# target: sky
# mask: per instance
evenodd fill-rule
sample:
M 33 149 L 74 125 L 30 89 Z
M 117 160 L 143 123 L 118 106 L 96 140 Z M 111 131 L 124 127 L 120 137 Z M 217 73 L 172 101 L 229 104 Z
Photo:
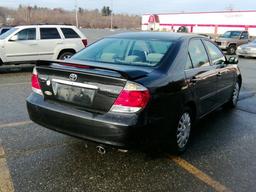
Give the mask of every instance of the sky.
M 140 15 L 146 13 L 162 13 L 179 12 L 216 11 L 220 11 L 225 10 L 229 7 L 231 7 L 235 10 L 256 10 L 256 0 L 194 0 L 78 0 L 78 6 L 83 8 L 90 9 L 100 9 L 104 6 L 111 6 L 111 1 L 113 4 L 113 9 L 114 13 L 121 13 L 136 14 Z M 19 4 L 26 5 L 34 6 L 35 5 L 43 7 L 56 8 L 62 8 L 70 10 L 74 10 L 76 0 L 0 0 L 0 6 L 4 6 L 14 8 L 18 7 Z

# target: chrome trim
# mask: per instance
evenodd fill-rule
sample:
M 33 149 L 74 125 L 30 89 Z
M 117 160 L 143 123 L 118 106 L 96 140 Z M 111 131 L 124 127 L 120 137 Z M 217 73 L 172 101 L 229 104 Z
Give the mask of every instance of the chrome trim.
M 42 54 L 35 53 L 33 54 L 27 53 L 23 54 L 9 54 L 5 56 L 8 57 L 16 57 L 31 56 L 41 56 L 50 55 L 54 55 L 54 53 L 40 53 Z
M 86 88 L 90 89 L 94 89 L 97 90 L 98 88 L 97 86 L 83 83 L 74 82 L 58 79 L 52 79 L 52 82 L 61 83 L 61 84 L 70 85 L 78 87 Z

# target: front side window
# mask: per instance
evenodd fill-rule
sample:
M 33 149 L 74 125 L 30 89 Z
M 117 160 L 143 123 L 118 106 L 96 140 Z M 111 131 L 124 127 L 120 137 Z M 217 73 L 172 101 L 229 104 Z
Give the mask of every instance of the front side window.
M 69 28 L 61 28 L 61 30 L 65 38 L 80 38 L 80 37 L 73 29 Z
M 249 37 L 248 36 L 248 32 L 243 32 L 241 35 L 241 39 L 248 39 Z
M 209 56 L 213 64 L 223 64 L 225 61 L 226 60 L 224 55 L 223 54 L 212 42 L 208 41 L 204 41 L 209 54 Z
M 209 66 L 209 60 L 206 51 L 202 42 L 200 39 L 192 39 L 189 44 L 189 52 L 191 59 L 192 63 L 195 69 L 196 68 L 205 66 Z
M 4 28 L 3 30 L 2 28 L 1 34 L 3 34 L 9 30 L 9 28 Z
M 102 62 L 118 64 L 131 65 L 154 66 L 158 64 L 172 45 L 175 43 L 171 41 L 149 40 L 133 39 L 111 38 L 105 38 L 93 44 L 72 57 L 72 59 L 98 62 Z M 161 48 L 160 46 L 161 43 Z
M 12 28 L 6 32 L 5 33 L 0 35 L 0 39 L 5 39 L 6 38 L 13 33 L 19 29 L 17 28 Z
M 16 34 L 17 36 L 17 40 L 35 40 L 36 38 L 36 29 L 34 28 L 28 28 L 30 29 L 26 29 L 22 30 Z
M 59 39 L 61 38 L 59 33 L 57 29 L 58 28 L 40 28 L 40 33 L 41 39 Z

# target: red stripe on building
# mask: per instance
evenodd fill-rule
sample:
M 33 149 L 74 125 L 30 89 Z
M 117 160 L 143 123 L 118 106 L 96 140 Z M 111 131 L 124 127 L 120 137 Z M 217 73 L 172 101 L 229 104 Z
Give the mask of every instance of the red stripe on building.
M 205 14 L 220 13 L 237 13 L 252 12 L 256 12 L 256 10 L 243 10 L 239 11 L 221 11 L 205 12 L 184 12 L 168 13 L 160 13 L 155 15 L 168 15 L 183 14 Z M 146 15 L 153 15 L 151 14 L 143 14 Z
M 217 27 L 215 26 L 220 27 L 229 27 L 236 28 L 234 27 L 243 28 L 256 28 L 256 25 L 235 25 L 231 24 L 233 25 L 227 24 L 171 24 L 161 23 L 158 25 L 163 26 L 182 26 L 197 27 L 195 26 L 200 27 Z M 148 23 L 143 23 L 143 25 L 148 25 Z

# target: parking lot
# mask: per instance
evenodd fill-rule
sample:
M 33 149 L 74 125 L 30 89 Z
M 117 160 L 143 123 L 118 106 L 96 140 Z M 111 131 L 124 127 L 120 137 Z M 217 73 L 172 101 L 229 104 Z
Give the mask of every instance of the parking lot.
M 48 130 L 31 122 L 28 117 L 25 100 L 31 91 L 30 84 L 31 68 L 27 67 L 16 71 L 5 71 L 0 74 L 0 181 L 0 191 L 5 190 L 22 192 L 61 191 L 178 191 L 255 191 L 256 171 L 256 72 L 256 59 L 241 58 L 239 64 L 243 77 L 243 85 L 237 109 L 232 110 L 220 109 L 203 119 L 198 125 L 193 135 L 191 145 L 184 155 L 177 157 L 160 152 L 149 153 L 134 151 L 123 153 L 110 148 L 105 155 L 98 154 L 95 148 L 95 144 L 74 138 Z M 105 35 L 113 33 L 102 30 L 84 30 L 90 43 Z

